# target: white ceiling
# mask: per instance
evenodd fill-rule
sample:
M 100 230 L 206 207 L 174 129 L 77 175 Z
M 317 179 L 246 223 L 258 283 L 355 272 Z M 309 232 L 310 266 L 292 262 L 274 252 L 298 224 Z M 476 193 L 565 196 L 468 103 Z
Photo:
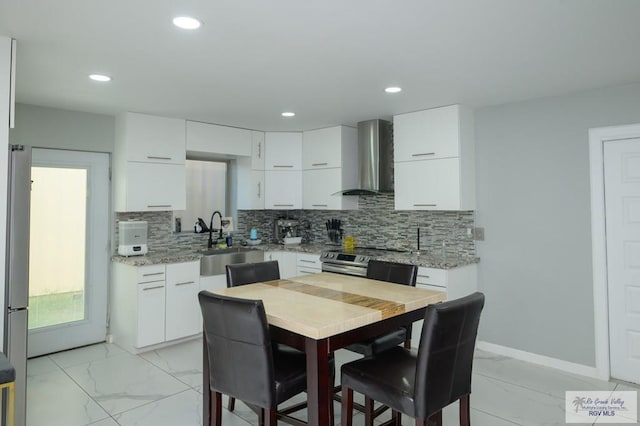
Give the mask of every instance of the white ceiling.
M 303 130 L 378 118 L 390 118 L 393 114 L 460 102 L 475 107 L 640 81 L 640 0 L 163 0 L 1 0 L 0 5 L 0 33 L 18 39 L 18 102 L 75 110 L 114 114 L 127 110 L 265 130 Z M 170 19 L 179 14 L 193 15 L 205 23 L 199 31 L 189 32 L 175 28 Z M 113 76 L 111 84 L 97 84 L 86 77 L 95 71 Z M 382 90 L 389 85 L 401 85 L 403 92 L 392 96 Z M 284 119 L 279 115 L 287 109 L 298 113 L 294 119 Z

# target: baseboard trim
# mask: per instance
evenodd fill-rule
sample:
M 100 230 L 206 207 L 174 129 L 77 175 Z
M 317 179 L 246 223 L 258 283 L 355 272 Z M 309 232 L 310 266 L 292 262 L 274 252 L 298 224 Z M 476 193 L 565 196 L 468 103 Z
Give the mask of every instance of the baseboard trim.
M 596 368 L 550 357 L 499 345 L 482 341 L 478 341 L 476 347 L 481 350 L 527 362 L 548 367 L 557 369 L 571 373 L 598 379 L 602 379 L 598 373 Z

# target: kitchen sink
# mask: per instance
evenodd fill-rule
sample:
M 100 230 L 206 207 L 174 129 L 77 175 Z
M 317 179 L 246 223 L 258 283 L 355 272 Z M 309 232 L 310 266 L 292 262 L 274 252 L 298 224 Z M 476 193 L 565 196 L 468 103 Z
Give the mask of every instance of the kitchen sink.
M 260 262 L 264 260 L 264 252 L 260 250 L 240 247 L 231 247 L 233 248 L 215 249 L 210 249 L 199 252 L 203 255 L 201 259 L 200 276 L 206 276 L 226 274 L 226 265 L 243 263 Z

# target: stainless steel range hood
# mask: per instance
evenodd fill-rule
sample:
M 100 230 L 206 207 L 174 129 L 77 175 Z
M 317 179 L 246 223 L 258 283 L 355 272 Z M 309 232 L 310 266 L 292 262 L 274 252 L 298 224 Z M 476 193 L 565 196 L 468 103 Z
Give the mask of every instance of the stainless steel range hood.
M 342 191 L 341 195 L 373 195 L 381 193 L 390 193 L 394 192 L 393 179 L 393 145 L 392 124 L 387 121 L 377 119 L 358 122 L 358 187 Z

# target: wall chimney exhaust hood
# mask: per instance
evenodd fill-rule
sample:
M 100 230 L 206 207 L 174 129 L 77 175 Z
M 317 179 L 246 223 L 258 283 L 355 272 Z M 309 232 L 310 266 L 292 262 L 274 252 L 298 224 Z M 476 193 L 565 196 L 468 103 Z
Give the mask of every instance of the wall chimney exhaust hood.
M 393 193 L 394 189 L 393 182 L 393 145 L 392 124 L 387 121 L 377 119 L 358 122 L 358 187 L 340 192 L 343 195 L 374 195 L 382 193 Z

